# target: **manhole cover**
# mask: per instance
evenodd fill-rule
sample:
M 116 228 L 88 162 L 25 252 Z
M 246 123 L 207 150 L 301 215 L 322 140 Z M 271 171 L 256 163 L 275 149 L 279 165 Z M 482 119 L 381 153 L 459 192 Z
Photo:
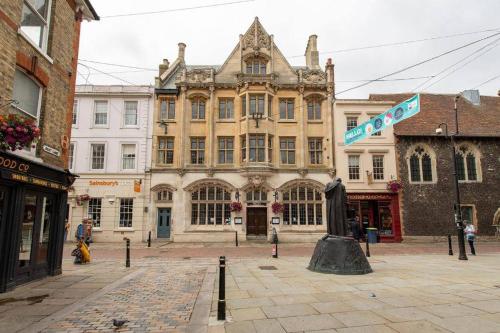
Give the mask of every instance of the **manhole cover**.
M 259 269 L 264 270 L 276 270 L 278 269 L 274 266 L 259 266 Z
M 184 260 L 188 260 L 192 258 L 190 257 L 183 257 Z

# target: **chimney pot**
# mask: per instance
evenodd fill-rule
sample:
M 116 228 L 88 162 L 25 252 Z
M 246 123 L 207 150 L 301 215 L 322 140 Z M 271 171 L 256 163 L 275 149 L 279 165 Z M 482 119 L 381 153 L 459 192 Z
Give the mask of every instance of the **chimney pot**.
M 178 43 L 178 58 L 183 59 L 184 59 L 185 53 L 186 44 L 181 42 L 182 43 Z

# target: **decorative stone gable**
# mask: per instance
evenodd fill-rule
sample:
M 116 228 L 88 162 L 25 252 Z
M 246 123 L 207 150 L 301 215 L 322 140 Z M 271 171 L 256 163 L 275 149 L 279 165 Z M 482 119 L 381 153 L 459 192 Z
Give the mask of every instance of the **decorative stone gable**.
M 256 17 L 253 24 L 251 26 L 243 37 L 242 42 L 242 48 L 245 49 L 250 48 L 256 50 L 263 48 L 270 50 L 271 46 L 271 39 L 262 26 L 259 21 L 257 17 Z
M 313 84 L 325 84 L 326 82 L 326 73 L 320 70 L 307 70 L 302 72 L 302 78 L 304 83 Z

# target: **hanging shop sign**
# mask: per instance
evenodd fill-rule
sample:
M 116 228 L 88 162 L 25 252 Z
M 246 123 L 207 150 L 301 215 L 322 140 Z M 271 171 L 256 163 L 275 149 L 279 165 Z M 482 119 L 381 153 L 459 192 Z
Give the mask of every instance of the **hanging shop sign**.
M 352 129 L 345 132 L 344 137 L 344 141 L 345 145 L 349 145 L 361 140 L 383 130 L 388 127 L 415 115 L 420 111 L 420 98 L 418 94 L 381 114 Z

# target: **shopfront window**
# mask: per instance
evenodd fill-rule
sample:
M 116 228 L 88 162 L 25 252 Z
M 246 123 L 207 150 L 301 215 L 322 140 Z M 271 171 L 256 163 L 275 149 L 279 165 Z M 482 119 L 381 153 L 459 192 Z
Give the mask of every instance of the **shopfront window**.
M 322 196 L 321 192 L 311 187 L 303 186 L 298 186 L 282 192 L 284 205 L 283 218 L 284 224 L 301 225 L 320 225 L 323 223 L 322 216 Z
M 29 266 L 31 260 L 32 242 L 33 238 L 34 228 L 36 213 L 36 203 L 37 199 L 36 195 L 31 193 L 26 193 L 24 200 L 24 207 L 22 224 L 21 229 L 21 235 L 18 262 L 19 267 L 24 267 Z
M 392 216 L 390 208 L 390 202 L 379 202 L 378 205 L 378 212 L 379 216 L 378 217 L 379 222 L 378 229 L 379 227 L 379 232 L 381 235 L 392 236 L 393 234 L 393 225 Z
M 39 242 L 37 256 L 37 263 L 47 262 L 49 237 L 50 233 L 50 227 L 52 216 L 53 206 L 53 202 L 51 198 L 44 196 L 42 198 L 42 202 L 41 223 L 39 231 L 38 242 Z
M 231 215 L 230 209 L 231 199 L 230 192 L 221 187 L 211 186 L 199 188 L 191 193 L 191 224 L 196 225 L 196 224 L 203 225 L 222 225 Z
M 349 209 L 354 210 L 354 218 L 359 222 L 362 229 L 366 235 L 366 228 L 376 228 L 380 236 L 393 236 L 394 229 L 393 222 L 393 218 L 391 210 L 391 201 L 379 200 L 349 200 Z

